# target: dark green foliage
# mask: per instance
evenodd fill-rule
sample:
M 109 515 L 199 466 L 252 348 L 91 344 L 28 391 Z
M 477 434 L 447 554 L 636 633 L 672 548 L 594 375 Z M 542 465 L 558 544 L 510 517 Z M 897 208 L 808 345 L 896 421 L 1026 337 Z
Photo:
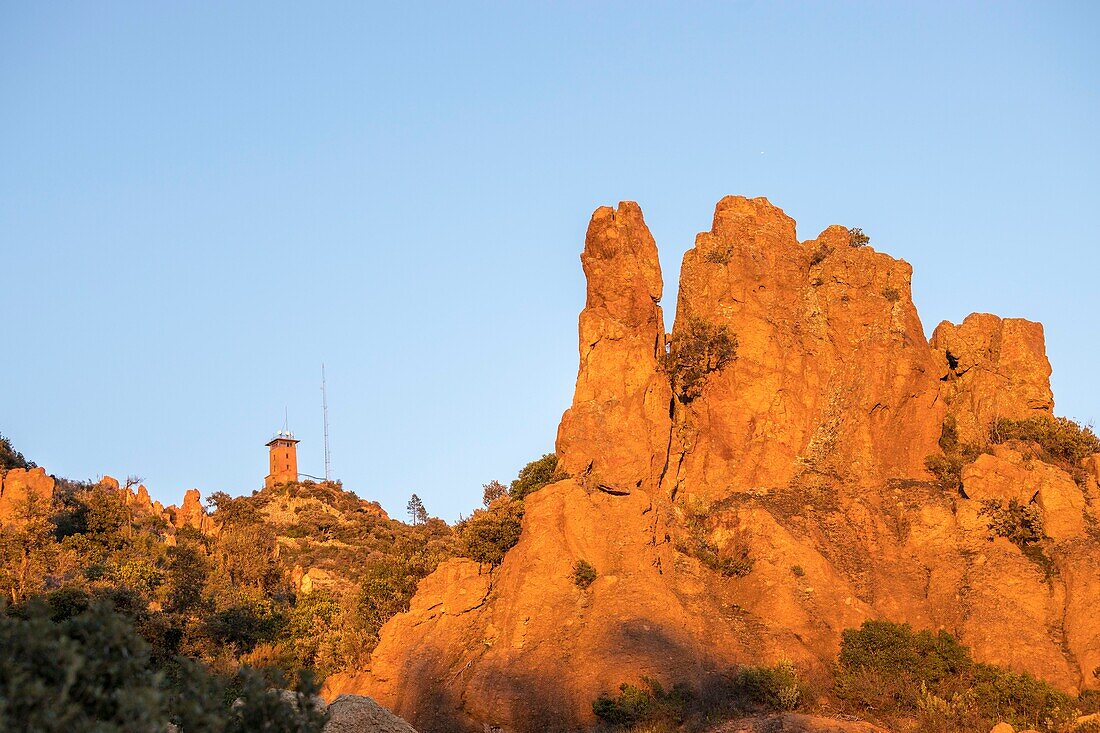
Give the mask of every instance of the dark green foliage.
M 596 717 L 606 724 L 618 728 L 626 728 L 643 723 L 665 722 L 675 724 L 682 722 L 686 711 L 686 707 L 691 698 L 690 689 L 679 683 L 667 692 L 658 681 L 643 676 L 641 687 L 623 682 L 617 696 L 602 695 L 593 702 L 592 709 Z
M 804 570 L 800 565 L 795 565 L 790 568 L 793 575 L 797 577 L 802 577 L 806 574 Z
M 882 296 L 889 302 L 897 302 L 900 298 L 900 292 L 896 287 L 888 286 L 882 289 Z
M 568 477 L 566 475 L 557 471 L 557 457 L 555 453 L 548 453 L 524 466 L 520 471 L 516 479 L 512 481 L 508 493 L 513 500 L 522 501 L 525 497 L 551 483 Z
M 811 268 L 820 264 L 834 252 L 834 248 L 822 242 L 814 251 L 811 255 L 809 263 Z
M 580 559 L 574 564 L 571 577 L 575 585 L 582 589 L 587 589 L 595 580 L 597 576 L 597 572 L 593 566 L 584 559 Z
M 982 502 L 980 514 L 989 517 L 989 528 L 994 535 L 1006 538 L 1022 549 L 1039 542 L 1044 538 L 1042 515 L 1040 509 L 1033 504 L 1022 505 L 1014 498 L 1007 504 L 994 498 Z
M 725 673 L 710 675 L 697 690 L 679 682 L 668 691 L 657 681 L 643 676 L 641 686 L 623 683 L 615 697 L 603 694 L 593 702 L 593 713 L 605 724 L 613 729 L 630 729 L 636 726 L 645 726 L 644 730 L 710 730 L 715 722 L 744 715 L 794 710 L 801 706 L 807 695 L 796 669 L 787 662 L 774 667 L 758 666 L 740 666 Z
M 774 667 L 760 666 L 744 666 L 737 669 L 729 680 L 728 696 L 744 708 L 763 711 L 786 711 L 798 709 L 805 695 L 796 669 L 790 663 L 782 663 Z
M 870 241 L 869 236 L 865 234 L 861 228 L 849 228 L 849 245 L 853 247 L 859 247 L 868 245 Z
M 460 540 L 462 554 L 478 562 L 495 566 L 500 564 L 508 550 L 512 548 L 519 540 L 523 513 L 523 504 L 515 499 L 499 502 L 488 509 L 476 510 L 473 515 L 459 524 L 457 528 Z
M 18 615 L 0 613 L 0 730 L 58 733 L 73 731 L 95 731 L 99 733 L 136 733 L 164 729 L 171 720 L 188 733 L 241 733 L 260 730 L 284 733 L 316 733 L 322 729 L 326 717 L 313 700 L 317 687 L 307 678 L 300 681 L 297 691 L 286 698 L 267 687 L 259 675 L 243 670 L 235 684 L 240 703 L 230 710 L 224 698 L 226 685 L 199 664 L 183 660 L 158 670 L 145 642 L 134 631 L 132 619 L 97 600 L 75 614 L 55 619 L 49 605 L 37 603 L 18 608 Z
M 915 632 L 907 625 L 881 621 L 867 621 L 858 629 L 848 629 L 843 633 L 834 693 L 857 713 L 874 715 L 886 722 L 916 718 L 922 731 L 959 731 L 988 730 L 999 721 L 1007 721 L 1017 727 L 1053 731 L 1076 714 L 1074 702 L 1069 696 L 1036 679 L 974 662 L 967 649 L 947 633 Z
M 0 615 L 0 730 L 69 731 L 83 730 L 136 731 L 151 730 L 165 714 L 159 678 L 149 665 L 147 645 L 134 633 L 130 623 L 104 605 L 98 604 L 83 612 L 56 624 L 49 619 L 45 609 L 37 605 L 24 609 L 26 619 Z
M 23 469 L 36 467 L 34 463 L 25 459 L 23 455 L 15 449 L 9 439 L 0 434 L 0 473 L 7 470 L 14 469 Z
M 672 386 L 673 392 L 682 403 L 687 404 L 701 395 L 707 376 L 722 369 L 735 359 L 738 343 L 736 335 L 730 332 L 726 326 L 715 326 L 700 318 L 692 318 L 684 331 L 676 336 L 664 358 L 664 367 Z
M 408 605 L 415 591 L 419 578 L 417 572 L 407 564 L 393 561 L 374 561 L 369 565 L 362 581 L 357 610 L 358 619 L 371 642 L 372 647 L 377 641 L 378 631 L 389 618 L 408 609 Z

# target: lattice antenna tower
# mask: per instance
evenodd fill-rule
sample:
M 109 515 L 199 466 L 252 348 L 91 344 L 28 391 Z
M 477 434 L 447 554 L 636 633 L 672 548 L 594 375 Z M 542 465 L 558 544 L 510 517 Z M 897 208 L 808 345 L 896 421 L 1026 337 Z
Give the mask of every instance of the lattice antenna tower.
M 322 395 L 323 419 L 324 464 L 324 474 L 326 482 L 331 482 L 331 471 L 329 441 L 329 426 L 327 400 L 327 389 L 324 362 L 321 366 L 322 378 L 322 383 L 321 387 Z

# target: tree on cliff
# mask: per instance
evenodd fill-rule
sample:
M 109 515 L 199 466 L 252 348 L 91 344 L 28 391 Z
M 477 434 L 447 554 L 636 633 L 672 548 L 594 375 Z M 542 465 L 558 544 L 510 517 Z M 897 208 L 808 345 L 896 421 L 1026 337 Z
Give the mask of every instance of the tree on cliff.
M 410 522 L 413 526 L 428 522 L 428 515 L 425 507 L 421 499 L 414 493 L 410 498 L 407 505 L 407 511 L 410 518 Z

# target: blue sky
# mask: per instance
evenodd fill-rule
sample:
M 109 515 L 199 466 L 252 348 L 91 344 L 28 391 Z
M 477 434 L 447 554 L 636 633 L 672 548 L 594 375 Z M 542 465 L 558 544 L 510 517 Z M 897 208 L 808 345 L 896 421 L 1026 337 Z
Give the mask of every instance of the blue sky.
M 432 513 L 451 519 L 479 504 L 482 482 L 509 479 L 528 460 L 550 450 L 576 374 L 576 318 L 585 294 L 578 258 L 591 209 L 625 199 L 639 201 L 661 249 L 670 326 L 680 258 L 724 194 L 766 195 L 796 219 L 803 239 L 834 223 L 865 228 L 875 246 L 915 265 L 914 293 L 926 329 L 980 310 L 1044 322 L 1059 415 L 1100 419 L 1094 367 L 1100 348 L 1097 217 L 1100 194 L 1100 4 L 1092 3 L 253 3 L 15 3 L 0 0 L 0 306 L 6 330 L 0 363 L 0 432 L 53 473 L 75 477 L 142 475 L 155 498 L 176 502 L 188 487 L 244 493 L 262 485 L 268 436 L 282 426 L 284 406 L 300 439 L 300 470 L 321 473 L 320 363 L 328 365 L 334 475 L 400 517 L 409 493 L 418 492 Z

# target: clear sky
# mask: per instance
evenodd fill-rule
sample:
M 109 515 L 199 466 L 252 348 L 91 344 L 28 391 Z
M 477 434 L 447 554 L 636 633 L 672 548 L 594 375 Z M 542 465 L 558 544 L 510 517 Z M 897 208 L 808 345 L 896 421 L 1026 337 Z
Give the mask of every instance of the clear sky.
M 980 310 L 1044 322 L 1059 415 L 1100 419 L 1095 367 L 1100 351 L 1097 219 L 1100 201 L 1100 3 L 526 3 L 0 2 L 0 431 L 50 472 L 75 478 L 140 474 L 156 498 L 173 503 L 188 487 L 243 493 L 263 484 L 267 441 L 289 411 L 304 473 L 322 473 L 320 363 L 327 363 L 334 476 L 399 517 L 411 491 L 422 496 L 430 512 L 451 520 L 479 504 L 482 482 L 510 479 L 526 461 L 552 449 L 558 419 L 570 402 L 577 364 L 576 319 L 585 295 L 578 255 L 595 206 L 637 199 L 661 249 L 670 327 L 680 258 L 724 194 L 766 195 L 797 220 L 803 240 L 832 223 L 863 227 L 876 247 L 915 265 L 914 293 L 926 329 Z

